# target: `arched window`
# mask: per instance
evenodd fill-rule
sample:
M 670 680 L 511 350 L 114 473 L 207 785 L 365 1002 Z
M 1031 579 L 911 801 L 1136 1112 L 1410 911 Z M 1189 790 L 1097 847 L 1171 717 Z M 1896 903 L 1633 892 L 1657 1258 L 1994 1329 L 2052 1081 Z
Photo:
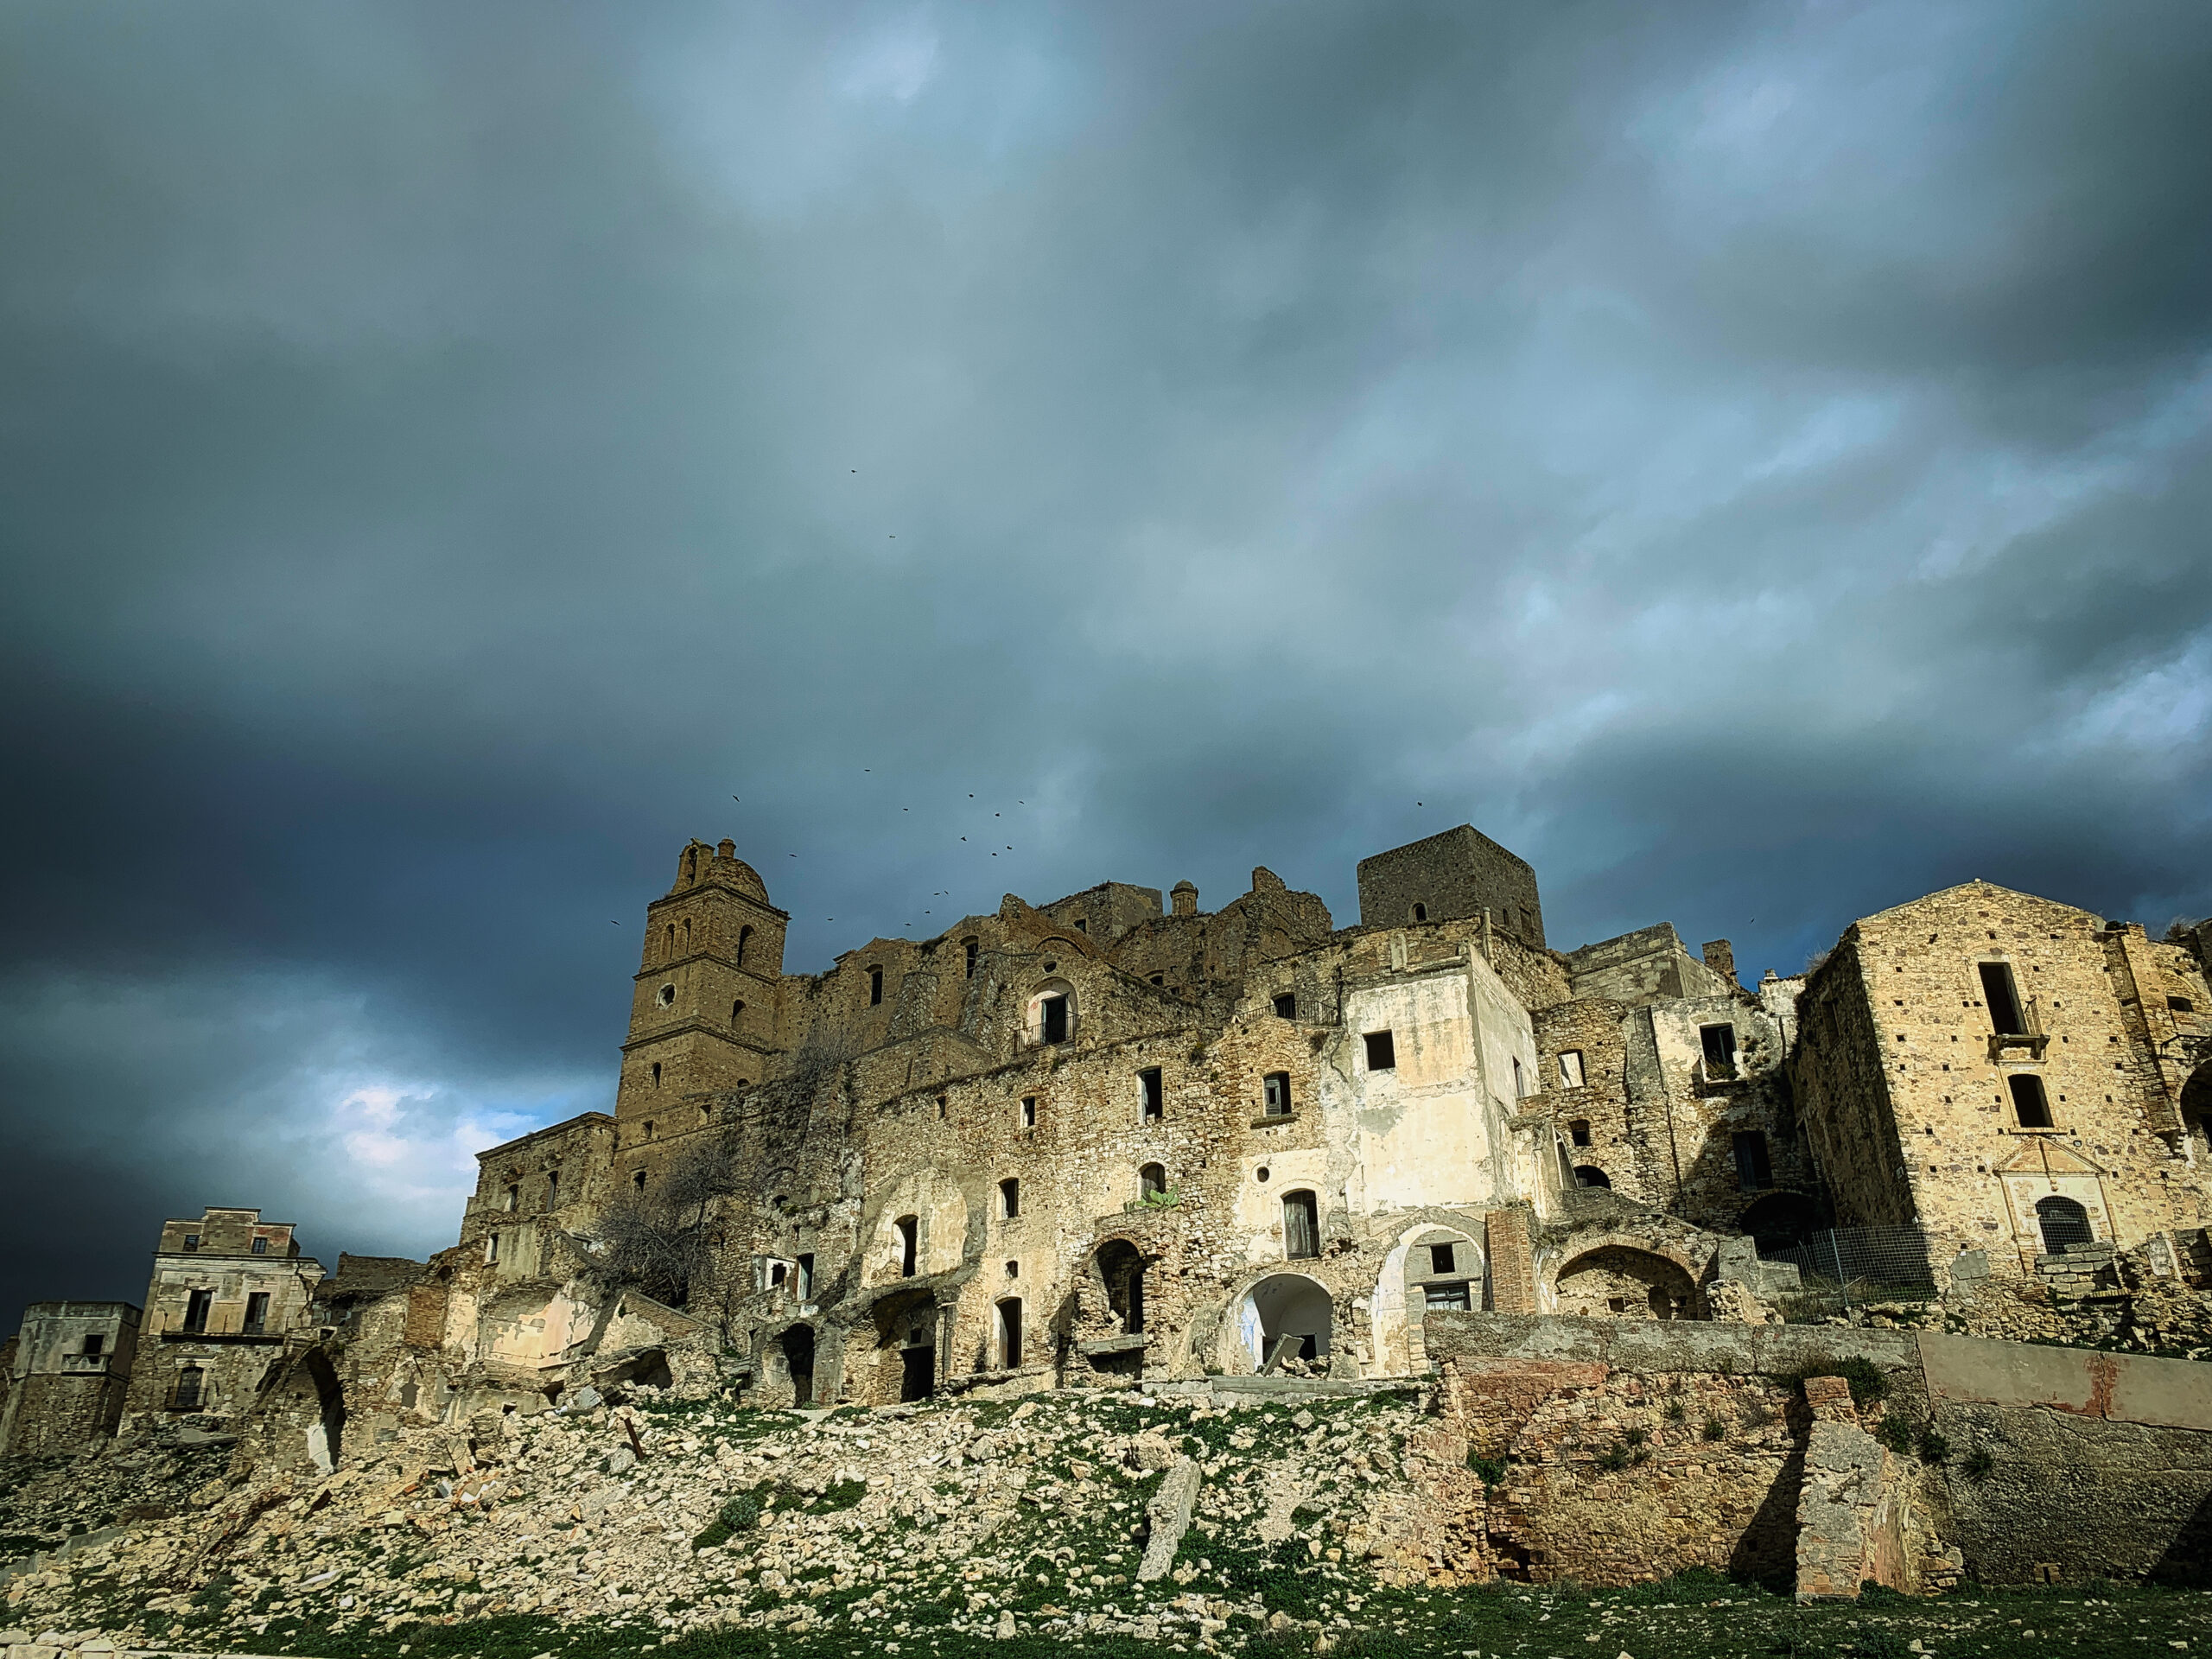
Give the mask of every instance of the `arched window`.
M 676 955 L 676 930 L 674 925 L 671 924 L 666 927 L 664 936 L 664 955 L 666 959 L 672 960 Z
M 1282 1202 L 1286 1255 L 1291 1259 L 1309 1259 L 1319 1256 L 1317 1199 L 1312 1191 L 1299 1191 L 1285 1194 Z
M 2045 1253 L 2054 1255 L 2063 1253 L 2069 1244 L 2094 1243 L 2094 1236 L 2086 1209 L 2079 1202 L 2055 1194 L 2037 1201 L 2036 1210 Z
M 692 940 L 692 923 L 687 918 L 681 923 L 683 949 L 688 954 L 690 950 Z
M 663 1067 L 661 1062 L 652 1062 L 650 1070 L 652 1085 L 658 1089 L 661 1082 Z
M 750 925 L 745 925 L 740 929 L 736 954 L 737 962 L 741 966 L 744 963 L 748 944 L 753 931 Z
M 916 1216 L 909 1215 L 899 1218 L 893 1223 L 899 1254 L 899 1273 L 901 1277 L 915 1277 L 918 1265 L 918 1219 Z
M 997 1343 L 1000 1368 L 1008 1370 L 1019 1368 L 1022 1363 L 1022 1305 L 1020 1298 L 1007 1298 L 997 1302 Z
M 746 1006 L 742 1000 L 733 1001 L 730 1014 L 730 1021 L 733 1026 L 738 1025 L 741 1020 Z
M 972 938 L 964 942 L 965 968 L 965 977 L 973 978 L 976 970 L 979 957 L 979 941 Z
M 1145 1200 L 1154 1200 L 1163 1197 L 1167 1190 L 1167 1175 L 1163 1165 L 1155 1162 L 1143 1165 L 1139 1171 L 1141 1196 Z
M 1580 1188 L 1611 1188 L 1610 1178 L 1602 1169 L 1592 1165 L 1576 1166 L 1573 1172 L 1576 1185 Z
M 1002 1218 L 1012 1219 L 1020 1216 L 1020 1180 L 1016 1178 L 1006 1178 L 998 1183 L 1001 1203 L 1001 1215 Z
M 1424 903 L 1415 903 L 1413 906 L 1413 920 L 1416 923 L 1425 923 L 1428 918 L 1427 908 Z

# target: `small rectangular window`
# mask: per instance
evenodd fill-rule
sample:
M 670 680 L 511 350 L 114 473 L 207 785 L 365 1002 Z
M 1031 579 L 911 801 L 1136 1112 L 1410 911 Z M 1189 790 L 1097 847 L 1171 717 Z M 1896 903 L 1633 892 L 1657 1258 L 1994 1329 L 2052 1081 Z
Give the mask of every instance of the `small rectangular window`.
M 1579 1051 L 1564 1051 L 1558 1056 L 1558 1067 L 1560 1084 L 1567 1088 L 1578 1088 L 1585 1085 L 1586 1078 L 1583 1053 Z
M 1575 1147 L 1589 1147 L 1592 1143 L 1592 1134 L 1590 1122 L 1586 1119 L 1575 1119 L 1569 1122 L 1568 1128 L 1571 1141 Z
M 1038 1120 L 1038 1103 L 1036 1097 L 1023 1097 L 1020 1102 L 1020 1124 L 1025 1128 L 1034 1128 Z
M 1527 1094 L 1525 1073 L 1522 1061 L 1517 1056 L 1511 1059 L 1515 1096 L 1516 1100 L 1525 1097 Z
M 1747 1192 L 1765 1190 L 1773 1185 L 1767 1138 L 1762 1131 L 1735 1132 L 1732 1139 L 1740 1190 Z
M 486 1243 L 486 1262 L 490 1263 L 496 1263 L 499 1259 L 500 1236 L 497 1232 L 487 1236 Z
M 1319 1255 L 1316 1198 L 1310 1191 L 1287 1194 L 1283 1200 L 1286 1255 L 1291 1259 L 1312 1259 Z
M 2014 1108 L 2018 1126 L 2024 1128 L 2051 1128 L 2054 1123 L 2047 1096 L 2041 1078 L 2030 1073 L 2015 1073 L 2006 1077 L 2006 1084 Z
M 2190 997 L 2176 995 L 2167 997 L 2167 1004 L 2171 1012 L 2183 1014 L 2194 1013 L 2194 1002 Z
M 1370 1072 L 1395 1070 L 1395 1049 L 1392 1032 L 1386 1030 L 1364 1033 L 1363 1039 L 1367 1068 Z
M 182 1329 L 188 1332 L 203 1334 L 206 1331 L 212 1305 L 212 1291 L 201 1289 L 190 1291 Z
M 795 1294 L 801 1301 L 811 1300 L 814 1289 L 815 1257 L 810 1252 L 798 1255 L 796 1260 L 797 1277 Z
M 519 1186 L 515 1185 L 510 1185 L 505 1188 L 504 1201 L 504 1208 L 510 1212 L 518 1211 L 519 1205 Z
M 88 1333 L 83 1339 L 82 1352 L 86 1357 L 96 1357 L 101 1356 L 105 1350 L 105 1335 L 101 1333 Z
M 1063 1044 L 1068 1039 L 1068 1002 L 1065 995 L 1053 995 L 1044 998 L 1041 1007 L 1042 1040 L 1047 1044 Z
M 1142 1116 L 1147 1122 L 1164 1118 L 1164 1088 L 1161 1071 L 1158 1068 L 1147 1068 L 1139 1073 L 1142 1091 Z
M 1736 1077 L 1736 1035 L 1732 1025 L 1715 1025 L 1699 1027 L 1706 1074 L 1710 1078 L 1728 1079 Z
M 1446 1284 L 1430 1284 L 1424 1287 L 1424 1306 L 1427 1311 L 1471 1311 L 1470 1287 L 1466 1282 Z
M 871 1005 L 880 1005 L 883 999 L 883 974 L 880 968 L 869 969 L 869 982 L 870 989 L 869 1001 Z
M 1001 1203 L 1001 1212 L 1002 1218 L 1017 1218 L 1020 1213 L 1020 1183 L 1018 1178 L 1007 1178 L 998 1183 Z
M 2005 963 L 1981 963 L 1977 969 L 1984 993 L 1985 1004 L 1991 1019 L 1994 1033 L 2000 1035 L 2026 1035 L 2025 1024 L 2011 967 Z
M 178 1373 L 174 1401 L 177 1410 L 194 1411 L 200 1408 L 202 1400 L 202 1385 L 204 1373 L 197 1368 L 185 1368 Z
M 1431 1244 L 1427 1248 L 1431 1261 L 1431 1273 L 1440 1274 L 1449 1274 L 1456 1271 L 1456 1247 L 1452 1243 Z
M 1265 1115 L 1270 1116 L 1289 1116 L 1292 1112 L 1290 1076 L 1286 1071 L 1266 1074 L 1263 1082 L 1263 1094 Z
M 1273 1001 L 1273 1012 L 1277 1017 L 1287 1020 L 1294 1020 L 1296 1016 L 1296 998 L 1294 993 L 1285 993 L 1274 996 Z
M 246 1333 L 257 1334 L 265 1331 L 270 1297 L 270 1293 L 257 1292 L 248 1294 L 243 1328 Z
M 268 1253 L 269 1239 L 264 1236 L 257 1236 L 253 1238 L 251 1244 L 251 1253 L 255 1255 L 264 1255 Z
M 965 962 L 965 976 L 971 979 L 975 976 L 979 959 L 979 941 L 969 940 L 964 944 Z
M 193 1252 L 199 1250 L 200 1241 L 200 1236 L 197 1234 L 186 1234 L 182 1241 L 183 1251 Z

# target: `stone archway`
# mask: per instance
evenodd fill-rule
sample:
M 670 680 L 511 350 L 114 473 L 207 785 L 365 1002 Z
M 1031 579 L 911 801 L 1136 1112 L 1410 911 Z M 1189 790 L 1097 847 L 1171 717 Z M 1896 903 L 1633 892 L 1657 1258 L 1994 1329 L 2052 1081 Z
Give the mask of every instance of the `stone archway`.
M 1582 1251 L 1562 1264 L 1554 1282 L 1555 1311 L 1560 1314 L 1583 1317 L 1665 1320 L 1704 1319 L 1707 1315 L 1694 1280 L 1685 1266 L 1666 1255 L 1621 1243 L 1606 1243 Z
M 1486 1256 L 1470 1224 L 1456 1219 L 1420 1222 L 1406 1229 L 1384 1259 L 1370 1299 L 1371 1365 L 1367 1376 L 1408 1376 L 1426 1369 L 1427 1353 L 1421 1333 L 1425 1316 L 1431 1308 L 1478 1311 L 1485 1305 Z
M 1293 1344 L 1285 1351 L 1287 1357 L 1308 1364 L 1328 1361 L 1332 1351 L 1333 1304 L 1329 1291 L 1318 1281 L 1300 1273 L 1273 1273 L 1255 1282 L 1237 1300 L 1235 1325 L 1243 1355 L 1255 1372 L 1264 1370 L 1279 1346 L 1287 1338 Z

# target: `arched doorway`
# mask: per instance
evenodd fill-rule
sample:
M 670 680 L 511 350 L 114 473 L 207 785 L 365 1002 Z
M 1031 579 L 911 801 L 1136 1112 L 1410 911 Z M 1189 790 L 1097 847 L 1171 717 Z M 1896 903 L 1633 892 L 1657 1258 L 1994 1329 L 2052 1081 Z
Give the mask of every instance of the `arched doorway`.
M 1095 1257 L 1095 1266 L 1104 1287 L 1108 1306 L 1123 1334 L 1141 1334 L 1145 1329 L 1145 1277 L 1143 1259 L 1135 1246 L 1125 1240 L 1113 1239 L 1100 1247 Z
M 876 1385 L 876 1398 L 910 1402 L 930 1398 L 936 1392 L 938 1309 L 933 1298 L 923 1294 L 884 1298 L 874 1309 L 879 1363 L 884 1369 Z
M 776 1340 L 790 1378 L 795 1407 L 807 1407 L 814 1402 L 816 1337 L 811 1326 L 797 1324 L 785 1331 Z
M 1611 1184 L 1609 1177 L 1604 1170 L 1593 1165 L 1580 1165 L 1573 1167 L 1575 1186 L 1584 1189 L 1610 1189 Z
M 1820 1217 L 1815 1200 L 1804 1194 L 1779 1189 L 1763 1195 L 1745 1208 L 1738 1218 L 1738 1230 L 1751 1236 L 1761 1256 L 1803 1246 L 1819 1224 Z
M 2057 1194 L 2039 1199 L 2035 1207 L 2045 1254 L 2055 1255 L 2063 1253 L 2069 1244 L 2094 1243 L 2094 1234 L 2086 1208 L 2078 1202 Z
M 1327 1359 L 1332 1351 L 1332 1303 L 1327 1289 L 1302 1274 L 1273 1274 L 1254 1285 L 1241 1302 L 1238 1325 L 1255 1370 L 1265 1370 L 1277 1355 L 1311 1363 Z
M 1605 1245 L 1573 1257 L 1562 1268 L 1555 1284 L 1557 1313 L 1582 1317 L 1671 1320 L 1701 1318 L 1695 1285 L 1686 1269 L 1666 1256 L 1623 1245 Z

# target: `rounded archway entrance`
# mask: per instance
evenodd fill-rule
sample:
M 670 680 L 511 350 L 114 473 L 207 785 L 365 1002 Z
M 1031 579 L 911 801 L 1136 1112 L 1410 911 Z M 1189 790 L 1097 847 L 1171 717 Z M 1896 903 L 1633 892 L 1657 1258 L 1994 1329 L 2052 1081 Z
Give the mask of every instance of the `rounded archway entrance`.
M 1802 1247 L 1810 1238 L 1821 1219 L 1815 1201 L 1805 1194 L 1784 1190 L 1766 1192 L 1746 1206 L 1737 1219 L 1739 1230 L 1751 1236 L 1762 1257 Z
M 1671 1320 L 1701 1318 L 1695 1285 L 1687 1269 L 1666 1256 L 1626 1246 L 1609 1244 L 1572 1258 L 1562 1268 L 1555 1283 L 1557 1313 L 1584 1317 Z
M 1270 1363 L 1294 1359 L 1309 1363 L 1327 1359 L 1332 1351 L 1332 1306 L 1329 1293 L 1319 1283 L 1300 1274 L 1273 1274 L 1253 1286 L 1240 1300 L 1238 1326 L 1254 1370 L 1266 1370 Z

